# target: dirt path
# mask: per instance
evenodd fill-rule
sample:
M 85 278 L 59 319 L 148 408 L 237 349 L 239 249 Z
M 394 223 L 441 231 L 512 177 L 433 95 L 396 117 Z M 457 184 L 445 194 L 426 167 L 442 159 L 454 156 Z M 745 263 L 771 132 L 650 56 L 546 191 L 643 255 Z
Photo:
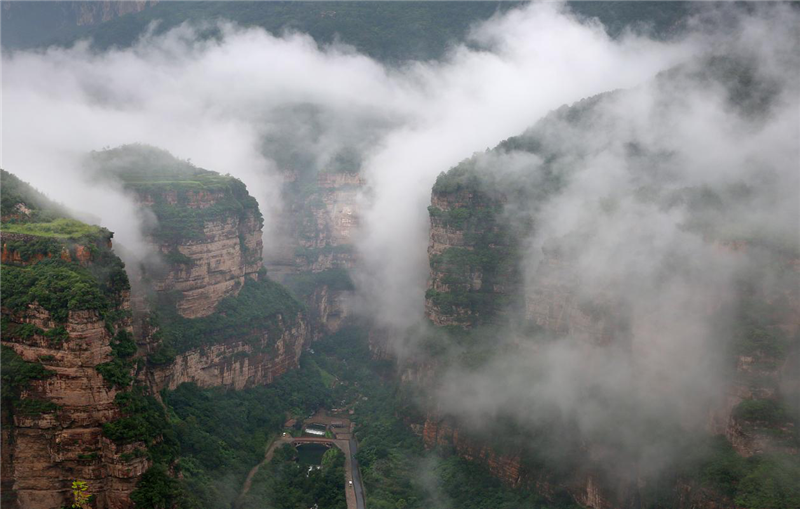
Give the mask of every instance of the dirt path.
M 250 490 L 254 476 L 258 471 L 260 467 L 269 462 L 272 458 L 276 447 L 285 443 L 291 443 L 291 439 L 286 440 L 282 437 L 274 440 L 266 446 L 264 459 L 250 470 L 241 491 L 237 499 L 237 501 L 241 499 Z
M 241 500 L 251 488 L 252 481 L 260 467 L 268 463 L 272 458 L 277 447 L 285 444 L 300 443 L 325 443 L 336 445 L 345 455 L 345 473 L 346 481 L 355 480 L 355 485 L 346 484 L 345 488 L 346 500 L 348 509 L 364 509 L 363 490 L 354 454 L 356 450 L 355 441 L 351 439 L 346 440 L 309 437 L 297 438 L 289 436 L 276 438 L 266 449 L 264 459 L 249 472 L 234 507 L 238 507 Z

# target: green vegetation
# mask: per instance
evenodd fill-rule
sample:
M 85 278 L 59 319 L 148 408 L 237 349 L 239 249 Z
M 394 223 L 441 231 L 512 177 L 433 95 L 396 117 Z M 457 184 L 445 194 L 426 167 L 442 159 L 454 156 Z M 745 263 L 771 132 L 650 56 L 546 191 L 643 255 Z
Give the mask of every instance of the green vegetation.
M 0 169 L 0 186 L 2 190 L 0 197 L 0 215 L 2 219 L 4 232 L 12 223 L 21 222 L 38 222 L 45 223 L 68 216 L 66 209 L 62 206 L 52 201 L 28 184 L 9 172 Z
M 322 248 L 312 248 L 298 247 L 295 251 L 295 256 L 305 259 L 307 263 L 315 263 L 319 258 L 321 256 L 345 254 L 351 254 L 354 249 L 352 245 L 328 245 Z
M 22 240 L 4 239 L 5 248 L 10 252 L 16 253 L 20 256 L 22 260 L 31 260 L 38 256 L 42 257 L 55 256 L 59 255 L 65 244 L 58 239 L 47 237 L 41 237 Z M 13 226 L 8 223 L 3 223 L 2 228 L 3 232 L 8 231 L 6 226 Z
M 428 208 L 433 227 L 441 227 L 458 230 L 463 234 L 464 247 L 449 247 L 440 254 L 431 255 L 429 260 L 432 272 L 440 282 L 448 286 L 446 291 L 428 290 L 425 297 L 442 313 L 458 323 L 472 326 L 492 322 L 505 309 L 518 287 L 518 255 L 517 238 L 523 237 L 516 231 L 518 227 L 505 217 L 502 194 L 497 191 L 497 183 L 491 175 L 484 175 L 476 169 L 477 157 L 463 162 L 446 173 L 440 174 L 434 186 L 434 194 L 441 200 L 449 200 L 454 208 L 446 210 L 433 206 Z M 480 285 L 475 284 L 476 279 L 480 280 Z
M 733 416 L 737 419 L 753 422 L 759 422 L 767 424 L 780 424 L 788 421 L 788 415 L 780 402 L 775 400 L 767 399 L 749 399 L 743 401 L 733 409 Z
M 192 258 L 182 253 L 181 253 L 176 247 L 163 256 L 164 260 L 169 264 L 174 265 L 180 264 L 185 265 L 193 265 L 193 261 Z
M 327 285 L 329 291 L 348 291 L 354 289 L 354 285 L 349 273 L 346 269 L 330 269 L 325 271 L 314 273 L 305 273 L 288 276 L 285 283 L 288 288 L 301 299 L 305 299 L 311 295 L 314 291 Z
M 31 416 L 36 416 L 45 413 L 53 412 L 59 409 L 59 405 L 49 401 L 37 399 L 32 399 L 26 398 L 21 400 L 20 400 L 15 409 L 22 415 Z
M 115 357 L 122 358 L 128 358 L 133 356 L 137 350 L 136 344 L 131 333 L 124 329 L 120 329 L 111 341 L 112 352 Z
M 145 472 L 138 483 L 136 490 L 131 493 L 131 499 L 138 509 L 169 509 L 173 508 L 181 493 L 180 485 L 178 481 L 169 475 L 167 467 L 162 464 L 155 464 Z
M 305 415 L 322 405 L 331 405 L 330 396 L 318 368 L 303 361 L 299 369 L 290 371 L 268 386 L 236 391 L 219 388 L 203 390 L 192 384 L 183 384 L 174 391 L 165 393 L 164 398 L 171 417 L 171 429 L 179 445 L 179 460 L 177 466 L 182 475 L 181 507 L 214 508 L 229 508 L 238 495 L 239 489 L 250 468 L 262 460 L 265 449 L 271 438 L 280 431 L 288 414 Z
M 127 287 L 127 278 L 122 270 L 121 274 L 115 275 L 118 279 L 102 282 L 89 269 L 72 262 L 68 262 L 58 259 L 47 259 L 26 267 L 3 266 L 2 299 L 5 307 L 20 311 L 26 309 L 30 303 L 36 302 L 49 312 L 56 322 L 66 322 L 69 311 L 94 310 L 102 314 L 111 310 L 117 300 L 116 291 Z
M 41 364 L 37 362 L 28 362 L 23 359 L 10 347 L 2 346 L 0 355 L 2 383 L 0 387 L 2 394 L 2 406 L 5 412 L 11 414 L 17 411 L 25 415 L 36 415 L 57 410 L 58 406 L 51 402 L 35 399 L 21 398 L 22 392 L 29 387 L 34 380 L 43 380 L 55 374 Z
M 156 34 L 187 22 L 193 23 L 226 19 L 247 27 L 261 27 L 278 36 L 288 29 L 308 33 L 319 45 L 339 40 L 376 59 L 392 62 L 400 60 L 441 58 L 451 45 L 462 40 L 472 25 L 520 4 L 515 2 L 463 1 L 441 3 L 409 2 L 366 3 L 349 1 L 337 2 L 235 2 L 201 2 L 159 3 L 142 11 L 96 25 L 88 25 L 76 22 L 84 11 L 47 3 L 12 5 L 4 13 L 2 39 L 4 48 L 20 48 L 43 47 L 53 44 L 70 44 L 80 39 L 92 39 L 99 49 L 130 46 L 137 41 L 150 25 L 157 21 Z M 571 7 L 580 17 L 597 17 L 605 24 L 608 32 L 614 36 L 636 24 L 642 24 L 657 37 L 667 37 L 681 30 L 682 21 L 689 9 L 687 2 L 623 2 L 619 3 L 569 2 Z M 209 37 L 217 35 L 217 30 L 205 30 L 202 35 Z
M 482 191 L 486 189 L 486 182 L 476 170 L 474 157 L 463 162 L 446 172 L 441 172 L 438 176 L 432 189 L 434 194 L 443 195 L 449 195 L 463 192 Z
M 3 225 L 3 231 L 10 233 L 15 233 L 31 235 L 43 237 L 53 237 L 63 239 L 94 238 L 106 235 L 108 234 L 107 230 L 96 226 L 89 225 L 73 219 L 63 218 L 59 218 L 47 223 L 7 223 Z
M 796 481 L 800 476 L 800 458 L 784 454 L 763 454 L 745 458 L 736 453 L 724 437 L 718 436 L 687 451 L 687 462 L 690 467 L 683 467 L 682 475 L 689 479 L 697 479 L 702 486 L 708 487 L 734 501 L 739 508 L 750 509 L 774 508 L 785 509 L 798 507 L 800 503 L 800 487 Z
M 271 333 L 271 340 L 276 341 L 279 334 L 285 326 L 294 323 L 298 314 L 304 309 L 283 286 L 262 276 L 258 281 L 247 280 L 237 296 L 229 296 L 222 300 L 213 314 L 205 317 L 190 319 L 182 317 L 177 313 L 174 302 L 165 301 L 158 307 L 162 312 L 159 317 L 164 346 L 178 352 L 183 352 L 190 349 L 232 340 L 244 340 L 258 343 L 265 329 Z
M 357 424 L 356 433 L 359 443 L 358 459 L 365 485 L 366 505 L 371 508 L 383 509 L 432 507 L 435 501 L 447 501 L 451 506 L 469 509 L 501 508 L 506 509 L 518 508 L 573 507 L 570 502 L 547 504 L 527 491 L 508 488 L 491 476 L 485 466 L 460 459 L 454 456 L 426 453 L 420 438 L 412 433 L 404 419 L 418 421 L 422 418 L 401 386 L 391 382 L 392 365 L 386 361 L 374 361 L 368 349 L 366 332 L 359 328 L 345 328 L 315 344 L 314 362 L 341 380 L 334 390 L 334 400 L 357 401 L 353 418 Z
M 757 457 L 750 461 L 748 472 L 740 481 L 735 497 L 736 505 L 748 509 L 772 508 L 779 509 L 790 509 L 800 507 L 800 485 L 797 481 L 800 477 L 800 461 L 796 456 L 784 455 L 768 455 L 761 457 Z
M 272 461 L 258 472 L 253 484 L 254 488 L 243 498 L 238 506 L 242 509 L 259 509 L 263 507 L 269 507 L 277 509 L 294 509 L 300 507 L 317 507 L 321 509 L 343 509 L 347 507 L 345 496 L 344 454 L 337 447 L 332 447 L 323 455 L 321 469 L 308 470 L 306 465 L 297 461 L 297 453 L 291 445 L 286 444 L 275 451 Z
M 70 311 L 94 310 L 100 313 L 102 318 L 111 318 L 119 303 L 121 292 L 130 288 L 122 262 L 107 246 L 112 234 L 106 230 L 63 217 L 64 211 L 26 184 L 7 172 L 2 172 L 3 184 L 3 232 L 22 233 L 38 237 L 30 240 L 11 239 L 5 247 L 20 254 L 25 261 L 35 260 L 28 266 L 4 265 L 0 290 L 4 308 L 15 311 L 24 311 L 32 303 L 37 303 L 49 312 L 56 322 L 65 322 Z M 58 257 L 64 249 L 71 253 L 80 245 L 91 254 L 92 263 L 85 267 L 76 262 L 63 260 Z M 56 344 L 68 337 L 65 329 L 57 328 L 43 333 Z M 23 339 L 37 332 L 24 326 L 15 332 Z M 18 217 L 21 203 L 27 211 L 23 217 Z M 37 255 L 45 258 L 35 262 Z
M 115 402 L 124 415 L 119 419 L 103 425 L 103 435 L 116 442 L 125 443 L 140 441 L 152 445 L 166 433 L 169 429 L 164 413 L 164 409 L 153 396 L 147 395 L 141 387 L 135 386 L 131 391 L 118 393 L 115 397 Z
M 173 245 L 186 240 L 203 239 L 206 223 L 235 217 L 245 221 L 250 216 L 263 223 L 256 199 L 249 195 L 245 185 L 236 178 L 193 166 L 190 162 L 179 160 L 164 150 L 145 145 L 133 144 L 91 153 L 88 164 L 100 178 L 116 179 L 147 201 L 152 203 L 151 208 L 158 220 L 158 224 L 150 233 L 157 241 Z M 168 260 L 184 264 L 190 261 L 175 249 L 165 256 Z M 199 200 L 209 202 L 200 207 L 195 203 Z M 247 254 L 244 241 L 241 246 Z M 250 253 L 255 256 L 261 253 Z
M 116 358 L 111 361 L 99 364 L 94 368 L 100 373 L 104 380 L 110 387 L 123 388 L 130 386 L 133 381 L 131 374 L 134 365 L 129 361 Z

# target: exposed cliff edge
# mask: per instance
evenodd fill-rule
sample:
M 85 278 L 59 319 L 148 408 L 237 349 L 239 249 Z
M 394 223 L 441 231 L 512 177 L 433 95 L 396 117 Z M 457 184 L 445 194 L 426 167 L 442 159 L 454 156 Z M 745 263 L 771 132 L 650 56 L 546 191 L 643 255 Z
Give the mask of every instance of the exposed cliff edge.
M 402 377 L 426 403 L 427 420 L 417 423 L 428 447 L 443 447 L 461 456 L 486 463 L 492 473 L 512 486 L 527 486 L 550 498 L 563 491 L 580 505 L 593 508 L 646 506 L 661 498 L 679 507 L 730 507 L 758 503 L 746 486 L 774 482 L 781 497 L 780 471 L 798 472 L 798 376 L 800 277 L 796 232 L 785 231 L 782 235 L 731 223 L 742 215 L 749 200 L 779 193 L 770 182 L 743 171 L 735 182 L 678 185 L 678 157 L 649 149 L 646 141 L 629 134 L 626 115 L 619 113 L 637 91 L 607 93 L 554 111 L 521 136 L 509 139 L 485 154 L 478 154 L 439 176 L 432 192 L 428 251 L 430 268 L 424 313 L 433 327 L 421 340 L 422 351 L 401 366 Z M 670 415 L 661 422 L 628 414 L 624 425 L 644 418 L 635 436 L 669 434 L 684 452 L 656 476 L 648 475 L 639 451 L 648 447 L 612 438 L 613 430 L 581 436 L 578 423 L 562 417 L 534 417 L 518 423 L 522 409 L 495 416 L 490 434 L 477 420 L 482 415 L 445 400 L 458 390 L 441 390 L 448 372 L 474 372 L 500 358 L 510 365 L 515 355 L 543 355 L 550 350 L 595 367 L 593 360 L 615 358 L 614 369 L 654 370 L 665 384 L 673 367 L 692 363 L 663 363 L 712 351 L 715 394 L 708 393 L 687 420 Z M 757 98 L 762 106 L 770 101 L 752 81 L 736 89 L 739 79 L 754 79 L 748 63 L 713 58 L 702 67 L 687 65 L 657 77 L 651 93 L 664 102 L 660 114 L 672 119 L 664 90 L 695 78 L 731 87 L 732 107 L 744 120 L 759 125 L 748 105 Z M 547 224 L 555 210 L 547 207 L 571 186 L 583 185 L 581 172 L 605 159 L 610 158 L 634 184 L 628 196 L 619 188 L 598 192 L 593 204 L 574 191 L 570 210 L 596 209 L 597 221 Z M 621 222 L 624 213 L 647 214 L 649 207 L 679 219 L 674 237 L 692 248 L 653 250 L 652 244 L 636 245 L 624 235 L 599 237 L 605 215 Z M 681 281 L 702 265 L 724 275 L 706 285 L 678 283 L 695 290 L 682 296 L 681 311 L 669 321 L 665 305 L 672 278 Z M 686 324 L 703 324 L 684 333 L 710 343 L 708 348 L 667 353 L 675 342 L 657 327 L 678 330 Z M 664 256 L 663 260 L 644 260 L 616 249 L 627 244 Z M 653 308 L 642 302 L 653 290 L 638 286 L 651 266 L 655 266 Z M 612 251 L 625 260 L 645 262 L 638 275 L 621 262 L 602 258 Z M 564 410 L 557 406 L 547 411 L 557 415 Z M 636 376 L 645 387 L 647 376 Z M 649 390 L 664 390 L 655 382 Z M 615 237 L 617 245 L 602 244 Z
M 67 218 L 64 211 L 11 174 L 2 171 L 2 221 L 2 365 L 3 388 L 2 467 L 3 507 L 59 507 L 70 502 L 72 481 L 86 480 L 97 507 L 121 508 L 132 507 L 129 496 L 150 460 L 130 453 L 145 445 L 138 440 L 119 446 L 103 434 L 103 427 L 124 414 L 114 400 L 128 388 L 134 366 L 120 363 L 120 352 L 129 357 L 136 351 L 131 338 L 131 321 L 128 280 L 121 262 L 111 251 L 111 232 Z M 112 381 L 111 372 L 121 376 Z
M 134 288 L 141 288 L 140 336 L 147 344 L 149 365 L 148 380 L 155 390 L 172 389 L 185 382 L 193 382 L 202 387 L 224 386 L 238 389 L 268 383 L 298 364 L 300 354 L 310 333 L 303 307 L 281 286 L 268 278 L 262 266 L 262 217 L 256 201 L 240 180 L 196 167 L 175 158 L 163 150 L 141 145 L 129 145 L 91 154 L 90 165 L 98 175 L 121 184 L 153 219 L 144 232 L 160 255 L 159 260 L 142 263 L 141 279 L 134 280 Z
M 153 220 L 145 233 L 158 256 L 133 266 L 133 296 L 124 265 L 111 250 L 111 232 L 70 219 L 66 211 L 8 173 L 3 172 L 3 507 L 59 507 L 70 502 L 72 481 L 85 481 L 96 508 L 127 508 L 144 501 L 152 486 L 168 487 L 177 461 L 174 436 L 157 395 L 187 382 L 202 386 L 238 389 L 268 384 L 297 365 L 310 332 L 303 306 L 281 285 L 269 279 L 261 265 L 261 217 L 256 203 L 239 180 L 190 166 L 150 147 L 130 146 L 93 154 L 88 162 L 92 170 L 126 188 Z

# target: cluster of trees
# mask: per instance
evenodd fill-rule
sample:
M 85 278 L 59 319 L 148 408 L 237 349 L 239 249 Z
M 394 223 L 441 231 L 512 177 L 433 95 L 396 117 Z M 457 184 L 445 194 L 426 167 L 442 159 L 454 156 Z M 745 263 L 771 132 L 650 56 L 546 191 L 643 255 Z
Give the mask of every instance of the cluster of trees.
M 126 417 L 104 427 L 105 435 L 118 441 L 143 440 L 148 444 L 148 454 L 156 463 L 140 482 L 132 496 L 139 509 L 165 509 L 177 504 L 180 508 L 194 509 L 229 508 L 239 495 L 239 490 L 249 470 L 260 461 L 271 438 L 278 434 L 288 415 L 305 415 L 319 407 L 331 404 L 330 392 L 316 366 L 303 361 L 299 369 L 288 372 L 271 385 L 238 391 L 221 389 L 201 389 L 193 384 L 183 384 L 174 391 L 166 391 L 161 395 L 167 412 L 152 397 L 132 391 L 133 396 L 118 396 Z M 176 480 L 166 474 L 171 469 L 181 474 L 181 480 Z
M 296 451 L 291 445 L 286 444 L 276 450 L 270 464 L 261 467 L 255 478 L 250 492 L 238 502 L 237 507 L 241 509 L 259 509 L 265 507 L 277 509 L 291 509 L 311 507 L 322 509 L 346 509 L 344 455 L 338 448 L 332 447 L 323 455 L 321 468 L 309 470 L 309 466 L 298 461 Z
M 4 414 L 4 420 L 16 411 L 29 415 L 33 415 L 56 410 L 58 406 L 51 402 L 28 398 L 21 398 L 22 392 L 35 380 L 43 380 L 55 374 L 38 362 L 29 362 L 24 360 L 10 347 L 2 346 L 0 354 L 2 381 L 0 388 L 2 395 L 2 406 Z
M 304 273 L 289 276 L 286 281 L 286 286 L 296 295 L 300 298 L 304 299 L 311 295 L 315 290 L 323 286 L 327 286 L 330 291 L 346 291 L 354 289 L 354 284 L 347 269 L 339 268 L 334 268 L 329 270 L 313 273 Z
M 278 319 L 286 326 L 295 322 L 298 314 L 304 309 L 302 304 L 295 299 L 286 288 L 262 275 L 257 282 L 248 278 L 237 296 L 228 296 L 219 303 L 214 313 L 205 317 L 190 319 L 184 318 L 177 313 L 175 302 L 163 298 L 160 306 L 158 319 L 161 327 L 162 342 L 180 353 L 191 349 L 235 339 L 259 341 L 265 330 L 271 332 L 271 339 L 276 340 L 282 331 Z

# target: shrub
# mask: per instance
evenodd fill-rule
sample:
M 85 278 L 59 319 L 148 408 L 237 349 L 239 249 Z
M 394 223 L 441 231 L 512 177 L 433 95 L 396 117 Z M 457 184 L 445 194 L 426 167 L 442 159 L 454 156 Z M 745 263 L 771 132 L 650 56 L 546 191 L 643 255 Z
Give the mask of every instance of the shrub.
M 132 492 L 130 497 L 138 509 L 171 509 L 181 492 L 179 483 L 169 475 L 168 469 L 163 464 L 153 464 L 142 476 L 137 485 L 136 489 Z
M 786 455 L 771 455 L 760 457 L 751 458 L 754 467 L 740 482 L 735 499 L 736 505 L 748 509 L 794 509 L 800 506 L 800 462 L 797 457 Z
M 281 285 L 266 278 L 258 281 L 247 280 L 238 295 L 226 297 L 218 305 L 215 313 L 201 318 L 189 319 L 182 317 L 176 312 L 174 303 L 164 302 L 160 308 L 165 311 L 159 316 L 165 346 L 179 352 L 184 352 L 190 349 L 234 339 L 239 340 L 260 340 L 265 330 L 269 332 L 275 341 L 280 331 L 279 316 L 283 319 L 283 324 L 293 323 L 298 313 L 303 310 L 303 306 Z M 165 350 L 161 356 L 165 359 L 169 358 L 170 350 Z
M 29 362 L 24 360 L 11 348 L 3 345 L 0 355 L 2 379 L 1 390 L 4 403 L 12 403 L 19 400 L 20 393 L 28 387 L 33 380 L 42 380 L 54 375 L 55 373 L 47 369 L 39 363 Z
M 781 423 L 786 420 L 787 416 L 783 407 L 777 400 L 763 399 L 750 399 L 743 401 L 733 409 L 733 414 L 735 418 L 747 421 L 756 421 L 771 424 Z
M 24 398 L 19 401 L 16 408 L 21 414 L 29 416 L 35 416 L 44 413 L 54 412 L 60 408 L 58 405 L 50 401 L 44 400 Z
M 95 368 L 101 375 L 106 383 L 109 387 L 124 388 L 130 386 L 133 380 L 131 373 L 133 366 L 129 361 L 116 358 L 111 361 L 97 365 Z
M 151 443 L 168 429 L 168 424 L 162 407 L 153 397 L 145 394 L 141 387 L 135 386 L 131 391 L 117 394 L 114 400 L 125 416 L 117 420 L 103 425 L 103 435 L 110 439 L 122 443 L 137 441 L 143 441 L 147 443 Z

